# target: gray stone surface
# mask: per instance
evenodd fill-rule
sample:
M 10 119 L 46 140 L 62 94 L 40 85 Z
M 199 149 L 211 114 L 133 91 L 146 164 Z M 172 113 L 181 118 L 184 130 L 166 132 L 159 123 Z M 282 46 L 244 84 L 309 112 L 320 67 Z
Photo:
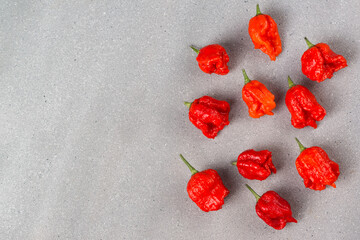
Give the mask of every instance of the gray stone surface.
M 89 1 L 20 1 L 2 0 L 0 6 L 0 174 L 0 239 L 358 239 L 360 234 L 359 181 L 359 84 L 360 4 L 359 0 L 339 1 L 258 1 L 263 12 L 269 14 L 276 20 L 283 43 L 283 51 L 276 62 L 271 62 L 265 54 L 254 49 L 247 32 L 248 21 L 255 13 L 256 1 Z M 305 188 L 293 162 L 300 153 L 294 139 L 295 135 L 307 146 L 317 145 L 324 148 L 332 159 L 339 163 L 341 172 L 336 189 L 330 187 L 320 193 Z M 209 213 L 201 212 L 186 194 L 186 185 L 191 173 L 177 156 L 181 152 L 197 169 L 215 168 L 230 191 L 222 210 Z M 208 95 L 231 102 L 231 124 L 224 129 L 215 140 L 206 139 L 188 120 L 187 111 L 182 102 L 192 100 L 203 95 Z M 299 130 L 291 127 L 289 114 L 284 103 L 288 74 L 297 83 L 307 86 L 317 97 L 328 113 L 317 129 L 307 128 Z M 327 42 L 335 52 L 345 55 L 349 66 L 335 74 L 333 78 L 322 83 L 311 82 L 301 72 L 300 58 L 306 47 L 304 35 L 314 42 Z M 276 190 L 291 203 L 297 224 L 289 224 L 282 232 L 272 229 L 259 219 L 254 211 L 255 199 L 245 187 L 247 182 L 260 194 L 268 190 Z M 243 84 L 241 68 L 246 69 L 250 78 L 262 81 L 276 96 L 277 105 L 274 116 L 251 119 L 241 98 L 241 91 Z M 238 154 L 249 148 L 271 150 L 278 173 L 261 182 L 243 179 L 230 163 L 236 159 Z M 213 43 L 223 44 L 230 56 L 230 72 L 227 76 L 207 75 L 200 71 L 189 45 L 204 46 Z

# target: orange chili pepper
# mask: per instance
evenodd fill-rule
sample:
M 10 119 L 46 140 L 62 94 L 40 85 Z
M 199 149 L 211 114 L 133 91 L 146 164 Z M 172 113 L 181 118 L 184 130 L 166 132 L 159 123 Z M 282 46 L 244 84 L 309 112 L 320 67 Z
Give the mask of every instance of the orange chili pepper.
M 257 11 L 256 16 L 250 19 L 249 24 L 249 29 L 248 27 L 249 34 L 255 46 L 255 49 L 259 49 L 269 56 L 272 61 L 275 61 L 277 56 L 281 53 L 282 49 L 281 44 L 281 40 L 278 31 L 277 25 L 271 16 L 267 15 L 261 13 L 258 3 L 256 7 Z
M 247 75 L 243 68 L 243 72 L 245 84 L 242 90 L 242 97 L 249 109 L 249 113 L 250 117 L 254 118 L 258 118 L 266 114 L 269 115 L 273 115 L 273 112 L 271 112 L 276 106 L 275 99 L 274 95 L 267 89 L 265 85 L 260 82 L 256 80 L 250 80 Z

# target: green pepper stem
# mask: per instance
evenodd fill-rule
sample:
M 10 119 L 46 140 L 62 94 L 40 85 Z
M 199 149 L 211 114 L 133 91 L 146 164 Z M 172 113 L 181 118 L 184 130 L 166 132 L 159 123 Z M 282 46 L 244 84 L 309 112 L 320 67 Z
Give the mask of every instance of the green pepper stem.
M 310 42 L 307 38 L 306 36 L 305 38 L 304 38 L 309 48 L 314 47 L 312 46 L 316 46 Z
M 243 70 L 242 68 L 243 77 L 244 75 L 244 80 L 245 84 L 249 83 L 251 81 L 247 75 L 244 68 Z
M 247 188 L 248 188 L 251 192 L 255 197 L 257 202 L 261 197 L 262 196 L 260 196 L 247 184 L 245 184 Z
M 296 138 L 295 139 L 297 142 L 299 146 L 300 150 L 301 153 L 303 151 L 307 148 L 305 147 L 304 147 L 300 141 Z
M 257 16 L 262 14 L 259 7 L 259 4 L 257 4 L 256 7 L 256 16 Z
M 199 53 L 200 50 L 192 46 L 190 46 L 198 55 Z
M 190 170 L 192 174 L 193 175 L 199 172 L 191 165 L 190 164 L 183 156 L 184 155 L 180 154 L 180 157 L 185 164 L 187 165 Z
M 234 165 L 237 165 L 237 161 L 235 161 L 230 164 Z
M 295 85 L 289 75 L 288 78 L 288 83 L 289 89 L 295 86 Z
M 190 102 L 184 102 L 184 105 L 188 107 L 189 109 L 192 103 Z

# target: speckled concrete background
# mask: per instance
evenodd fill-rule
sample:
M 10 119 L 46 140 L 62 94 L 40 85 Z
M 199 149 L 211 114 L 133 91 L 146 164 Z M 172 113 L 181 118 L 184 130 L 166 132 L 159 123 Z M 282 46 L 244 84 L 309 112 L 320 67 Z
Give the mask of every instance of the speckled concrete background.
M 266 55 L 254 49 L 247 32 L 248 21 L 255 13 L 256 1 L 89 1 L 5 1 L 0 4 L 0 204 L 0 239 L 356 239 L 360 236 L 359 179 L 359 82 L 360 4 L 359 0 L 345 1 L 258 1 L 263 12 L 269 14 L 276 20 L 283 43 L 283 51 L 276 62 L 271 62 Z M 330 188 L 320 192 L 305 189 L 293 163 L 300 152 L 294 140 L 295 135 L 307 146 L 318 145 L 326 150 L 331 159 L 339 163 L 341 172 L 336 189 Z M 187 196 L 186 185 L 191 173 L 177 156 L 181 152 L 197 169 L 215 168 L 230 191 L 222 210 L 209 213 L 201 212 Z M 190 101 L 203 95 L 208 95 L 231 102 L 231 124 L 224 129 L 215 140 L 208 140 L 189 122 L 183 100 Z M 289 114 L 284 103 L 288 74 L 297 83 L 307 86 L 317 97 L 328 113 L 317 129 L 307 128 L 300 130 L 291 127 Z M 327 42 L 334 51 L 346 56 L 349 66 L 335 74 L 333 78 L 322 83 L 311 82 L 301 74 L 300 58 L 306 47 L 304 35 L 314 42 Z M 290 202 L 297 224 L 289 224 L 282 232 L 272 229 L 259 219 L 254 211 L 255 199 L 245 187 L 247 182 L 260 194 L 274 189 Z M 262 81 L 276 96 L 277 105 L 274 116 L 250 120 L 245 103 L 241 100 L 241 89 L 243 85 L 242 68 L 246 69 L 250 78 Z M 236 159 L 238 154 L 249 148 L 271 150 L 278 173 L 261 182 L 245 180 L 230 163 Z M 198 69 L 190 44 L 200 47 L 213 43 L 223 44 L 230 56 L 230 73 L 226 76 L 206 75 Z

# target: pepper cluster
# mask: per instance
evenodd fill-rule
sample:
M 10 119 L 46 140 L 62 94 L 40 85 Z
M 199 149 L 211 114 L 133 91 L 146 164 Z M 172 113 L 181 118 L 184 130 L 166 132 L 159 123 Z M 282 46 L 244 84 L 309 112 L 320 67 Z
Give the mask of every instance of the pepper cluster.
M 335 188 L 335 182 L 338 178 L 340 173 L 338 164 L 331 160 L 325 151 L 317 145 L 306 149 L 296 137 L 300 150 L 300 154 L 294 163 L 299 174 L 303 179 L 305 187 L 314 190 L 324 190 L 328 184 Z M 181 158 L 191 171 L 192 175 L 187 186 L 188 195 L 197 205 L 202 210 L 207 212 L 221 209 L 225 198 L 230 192 L 225 186 L 219 174 L 214 169 L 208 169 L 200 172 L 191 166 L 180 153 Z M 184 102 L 189 109 L 189 120 L 194 125 L 208 138 L 215 138 L 224 127 L 230 124 L 229 120 L 230 106 L 228 102 L 215 99 L 209 96 L 203 96 L 191 102 Z M 309 126 L 317 129 L 317 122 L 323 120 L 327 111 L 322 107 L 313 94 L 304 86 L 294 84 L 289 75 L 288 80 L 288 89 L 285 98 L 285 103 L 291 115 L 291 123 L 294 127 L 299 129 Z M 332 77 L 335 72 L 347 66 L 346 58 L 333 52 L 327 44 L 323 43 L 313 44 L 305 37 L 308 48 L 301 57 L 302 70 L 303 74 L 313 81 L 321 82 Z M 248 31 L 255 48 L 260 50 L 269 56 L 271 61 L 275 61 L 282 50 L 282 46 L 276 23 L 271 16 L 261 13 L 259 5 L 256 5 L 256 16 L 250 19 Z M 260 196 L 246 183 L 247 188 L 253 193 L 257 201 L 255 208 L 257 215 L 267 224 L 277 230 L 283 229 L 288 222 L 297 222 L 292 213 L 290 205 L 287 201 L 274 191 L 269 191 Z M 251 80 L 243 68 L 243 75 L 245 83 L 242 89 L 242 99 L 246 103 L 250 118 L 259 118 L 266 115 L 274 115 L 273 111 L 276 107 L 275 96 L 264 84 L 256 80 Z M 232 164 L 236 166 L 240 175 L 247 179 L 265 181 L 272 173 L 276 174 L 277 170 L 273 163 L 272 154 L 269 150 L 257 151 L 250 149 L 242 152 Z M 228 67 L 229 57 L 224 47 L 216 43 L 199 49 L 191 47 L 198 55 L 196 59 L 201 70 L 209 74 L 213 73 L 221 75 L 225 75 L 229 73 Z

